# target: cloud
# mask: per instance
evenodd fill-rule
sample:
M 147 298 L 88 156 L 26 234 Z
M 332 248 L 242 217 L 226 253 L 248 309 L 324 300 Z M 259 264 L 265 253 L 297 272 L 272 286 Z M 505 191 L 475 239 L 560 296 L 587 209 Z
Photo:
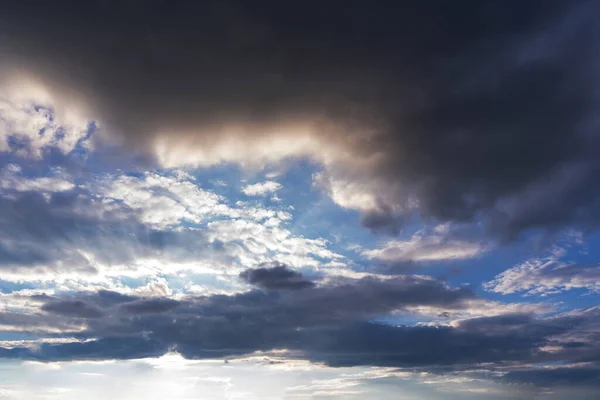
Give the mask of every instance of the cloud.
M 99 309 L 92 307 L 81 301 L 75 300 L 64 300 L 60 301 L 43 304 L 42 310 L 51 313 L 67 316 L 86 318 L 100 318 L 103 314 Z
M 246 270 L 240 273 L 240 277 L 249 283 L 258 287 L 270 290 L 299 290 L 314 286 L 313 282 L 304 279 L 301 273 L 295 271 L 282 264 L 275 264 L 274 266 L 270 266 Z
M 484 288 L 489 291 L 504 294 L 523 293 L 527 295 L 539 295 L 544 296 L 576 289 L 585 289 L 595 292 L 600 291 L 600 265 L 582 265 L 577 263 L 561 261 L 560 253 L 543 258 L 533 258 L 506 270 L 498 275 L 492 280 L 484 284 Z
M 274 193 L 282 188 L 282 185 L 277 182 L 273 181 L 267 181 L 249 185 L 248 185 L 242 189 L 242 192 L 248 196 L 263 196 L 270 193 Z
M 114 243 L 113 251 L 102 256 L 106 259 L 117 257 L 125 257 L 127 253 L 131 252 L 118 243 L 123 232 L 119 233 L 119 226 L 123 226 L 123 222 L 109 217 L 100 224 L 100 220 L 87 215 L 81 215 L 77 211 L 89 209 L 94 203 L 93 199 L 79 197 L 76 193 L 53 193 L 48 200 L 40 193 L 32 192 L 25 192 L 13 197 L 0 197 L 0 210 L 2 229 L 0 249 L 0 264 L 6 267 L 12 267 L 24 269 L 37 265 L 46 265 L 50 270 L 59 265 L 53 263 L 60 260 L 62 265 L 71 265 L 70 269 L 84 275 L 92 273 L 96 270 L 84 253 L 90 249 L 90 240 L 98 247 Z M 126 223 L 133 232 L 140 228 L 139 225 Z
M 556 305 L 492 302 L 467 289 L 425 276 L 374 273 L 379 266 L 432 264 L 476 258 L 498 243 L 572 227 L 594 230 L 600 224 L 600 191 L 596 108 L 598 79 L 596 3 L 541 2 L 516 6 L 494 1 L 443 2 L 365 6 L 360 2 L 281 4 L 276 1 L 250 5 L 236 0 L 168 5 L 149 1 L 141 15 L 137 4 L 68 1 L 58 4 L 25 0 L 0 5 L 0 310 L 0 330 L 3 335 L 32 338 L 32 342 L 0 341 L 0 357 L 45 361 L 132 359 L 176 353 L 188 359 L 221 358 L 271 353 L 329 366 L 379 366 L 421 376 L 426 383 L 496 380 L 498 385 L 528 385 L 533 387 L 592 386 L 600 356 L 600 312 L 597 307 L 558 313 Z M 572 289 L 598 290 L 598 267 L 568 262 L 555 255 L 530 260 L 501 274 L 483 287 L 495 293 L 547 294 Z M 356 211 L 364 228 L 397 236 L 374 246 L 361 233 L 332 231 L 315 222 L 311 208 L 323 193 L 342 209 L 332 209 L 333 224 Z M 298 222 L 276 195 L 294 183 L 289 162 L 311 171 L 314 191 L 298 193 Z M 314 382 L 307 394 L 349 396 L 356 379 Z M 273 197 L 267 206 L 225 197 L 239 185 L 223 182 L 229 172 L 247 182 L 236 195 Z M 359 239 L 360 266 L 336 249 Z M 82 153 L 90 160 L 79 168 L 61 162 Z M 198 177 L 217 183 L 209 190 Z
M 0 171 L 0 190 L 5 191 L 30 192 L 39 192 L 43 193 L 52 192 L 66 192 L 74 189 L 75 186 L 68 177 L 61 176 L 61 170 L 56 168 L 53 172 L 53 176 L 46 177 L 26 178 L 21 175 L 22 170 L 21 167 L 15 164 L 9 164 Z
M 402 376 L 413 374 L 429 381 L 467 382 L 496 380 L 505 384 L 525 383 L 540 386 L 552 386 L 547 380 L 554 379 L 555 386 L 571 387 L 594 382 L 594 364 L 600 360 L 598 308 L 569 312 L 544 318 L 523 312 L 465 319 L 446 326 L 398 326 L 372 322 L 374 317 L 408 311 L 415 307 L 428 307 L 458 311 L 470 309 L 478 298 L 469 290 L 452 288 L 440 282 L 422 277 L 403 276 L 385 280 L 371 278 L 332 280 L 298 290 L 263 291 L 257 290 L 231 295 L 189 296 L 175 300 L 162 297 L 143 297 L 104 291 L 63 296 L 38 296 L 34 299 L 41 307 L 26 314 L 14 312 L 0 314 L 0 329 L 12 332 L 16 329 L 39 338 L 34 345 L 18 342 L 0 343 L 0 357 L 42 361 L 129 359 L 156 357 L 175 351 L 187 359 L 226 358 L 274 351 L 283 362 L 288 356 L 336 367 L 373 366 L 411 369 L 395 371 Z M 552 373 L 532 368 L 531 365 L 555 364 L 561 362 L 560 372 Z M 584 368 L 583 374 L 571 373 L 569 369 Z
M 387 263 L 418 262 L 432 262 L 448 260 L 467 259 L 478 256 L 486 250 L 485 244 L 458 238 L 454 238 L 446 232 L 441 231 L 429 233 L 423 231 L 419 231 L 413 235 L 410 239 L 405 241 L 399 240 L 390 240 L 381 248 L 376 249 L 364 250 L 360 253 L 367 259 L 375 259 Z
M 124 320 L 122 325 L 102 326 L 97 319 L 91 320 L 87 335 L 110 330 L 112 337 L 83 343 L 46 343 L 36 353 L 20 347 L 3 350 L 1 356 L 43 360 L 95 359 L 130 358 L 163 355 L 168 348 L 175 349 L 187 358 L 210 358 L 246 354 L 259 350 L 282 348 L 302 351 L 309 360 L 327 363 L 332 366 L 372 365 L 402 367 L 450 366 L 469 369 L 479 363 L 526 362 L 541 361 L 538 349 L 548 343 L 551 336 L 575 329 L 583 322 L 564 317 L 553 320 L 534 321 L 530 316 L 516 315 L 468 320 L 455 327 L 413 327 L 384 325 L 357 321 L 334 319 L 329 321 L 304 315 L 298 320 L 297 308 L 291 307 L 292 316 L 286 316 L 279 313 L 264 315 L 258 311 L 272 303 L 254 293 L 248 297 L 225 298 L 217 297 L 205 304 L 189 304 L 185 311 L 163 317 L 138 314 L 134 320 Z M 250 312 L 239 318 L 241 308 Z M 133 334 L 139 329 L 145 332 L 143 339 L 141 333 Z M 102 350 L 106 346 L 113 346 L 113 349 Z M 118 332 L 125 336 L 114 336 Z M 217 310 L 225 313 L 214 314 Z
M 312 330 L 318 327 L 344 325 L 418 304 L 443 306 L 447 308 L 460 308 L 463 301 L 473 298 L 473 293 L 464 289 L 453 289 L 437 281 L 414 277 L 400 277 L 383 281 L 371 278 L 347 280 L 318 287 L 311 285 L 301 290 L 273 291 L 264 292 L 256 290 L 235 295 L 221 295 L 190 297 L 176 301 L 159 297 L 146 298 L 106 291 L 91 293 L 79 293 L 67 296 L 37 296 L 36 301 L 42 303 L 38 311 L 32 310 L 28 316 L 15 311 L 3 314 L 0 324 L 5 330 L 24 330 L 41 329 L 52 332 L 63 329 L 72 337 L 73 329 L 64 329 L 71 324 L 86 327 L 82 338 L 113 338 L 124 335 L 130 337 L 152 337 L 171 346 L 177 346 L 183 354 L 189 357 L 206 357 L 213 352 L 215 356 L 273 349 L 292 344 L 299 328 Z
M 216 275 L 230 273 L 235 276 L 244 269 L 271 262 L 279 262 L 295 267 L 319 267 L 323 261 L 344 258 L 329 249 L 328 242 L 321 238 L 308 238 L 292 234 L 286 225 L 294 216 L 279 207 L 268 208 L 239 203 L 232 205 L 229 200 L 203 188 L 189 176 L 178 171 L 169 171 L 126 174 L 121 172 L 100 174 L 83 181 L 62 168 L 52 168 L 42 176 L 31 176 L 30 169 L 9 165 L 0 172 L 5 178 L 0 185 L 0 265 L 3 280 L 18 282 L 53 282 L 79 291 L 87 284 L 117 290 L 121 276 L 159 278 L 163 274 L 174 274 L 185 271 L 192 275 L 202 273 Z
M 421 317 L 429 317 L 432 321 L 420 323 L 425 326 L 437 326 L 444 325 L 457 326 L 461 321 L 479 317 L 490 317 L 508 314 L 528 314 L 545 315 L 550 313 L 556 311 L 554 306 L 550 304 L 540 303 L 505 303 L 494 301 L 486 300 L 482 298 L 475 298 L 470 300 L 466 300 L 460 309 L 456 309 L 450 310 L 443 306 L 408 306 L 407 310 Z
M 322 173 L 317 173 L 313 178 L 315 184 L 325 189 L 333 201 L 340 206 L 344 208 L 366 211 L 377 210 L 381 202 L 378 198 L 376 193 L 374 193 L 375 188 L 366 184 L 365 182 L 356 182 L 350 179 L 349 180 L 337 179 Z
M 41 93 L 31 93 L 32 98 L 28 96 L 28 92 L 21 87 L 16 92 L 3 87 L 0 91 L 0 152 L 10 151 L 15 155 L 23 157 L 42 158 L 45 152 L 55 149 L 64 154 L 68 154 L 78 146 L 90 149 L 89 132 L 92 121 L 73 115 L 61 115 L 57 113 L 51 101 Z
M 146 299 L 129 302 L 123 305 L 123 309 L 126 313 L 134 315 L 147 314 L 161 313 L 166 312 L 180 305 L 178 301 L 166 298 L 157 298 L 155 299 Z
M 567 225 L 596 226 L 599 220 L 598 160 L 589 150 L 598 147 L 593 116 L 598 60 L 593 56 L 598 33 L 593 20 L 596 4 L 530 4 L 517 8 L 497 2 L 470 2 L 459 7 L 442 2 L 427 6 L 377 5 L 366 11 L 360 2 L 343 5 L 347 12 L 340 14 L 338 5 L 285 8 L 280 4 L 254 8 L 242 2 L 233 2 L 189 5 L 173 8 L 156 3 L 147 6 L 143 18 L 134 5 L 120 5 L 114 14 L 101 3 L 26 6 L 11 4 L 2 6 L 2 49 L 12 49 L 0 66 L 6 81 L 18 70 L 21 77 L 35 79 L 58 105 L 76 105 L 101 123 L 105 131 L 137 151 L 145 152 L 163 167 L 188 165 L 205 166 L 228 162 L 260 167 L 290 158 L 307 158 L 323 167 L 322 186 L 339 205 L 365 212 L 392 210 L 391 219 L 417 213 L 442 221 L 485 220 L 488 233 L 510 239 L 531 228 L 558 229 Z
M 500 379 L 504 382 L 515 384 L 531 384 L 542 387 L 567 387 L 572 386 L 580 388 L 591 387 L 597 387 L 600 383 L 600 368 L 596 364 L 591 366 L 562 367 L 553 367 L 542 369 L 531 369 L 509 372 Z
M 392 210 L 384 206 L 379 209 L 370 210 L 364 212 L 360 220 L 361 226 L 367 228 L 376 233 L 383 232 L 394 236 L 399 233 L 402 222 L 401 218 L 395 216 Z

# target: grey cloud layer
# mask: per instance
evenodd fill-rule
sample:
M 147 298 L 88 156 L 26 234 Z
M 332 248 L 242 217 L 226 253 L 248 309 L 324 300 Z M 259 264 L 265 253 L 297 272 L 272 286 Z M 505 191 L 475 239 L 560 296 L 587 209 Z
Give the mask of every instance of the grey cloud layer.
M 63 2 L 59 4 L 25 1 L 4 3 L 0 12 L 4 71 L 9 74 L 14 65 L 37 76 L 66 99 L 88 104 L 109 131 L 161 158 L 165 154 L 184 150 L 205 156 L 205 162 L 277 160 L 287 155 L 308 155 L 326 163 L 330 190 L 343 186 L 369 188 L 368 194 L 337 192 L 337 202 L 363 210 L 378 209 L 363 220 L 368 227 L 394 232 L 398 216 L 417 207 L 426 215 L 455 221 L 483 215 L 491 232 L 508 237 L 532 227 L 556 228 L 568 224 L 595 226 L 599 220 L 598 161 L 592 151 L 598 145 L 592 117 L 597 83 L 595 47 L 598 35 L 592 19 L 597 4 L 554 1 L 502 2 L 487 1 L 414 3 L 381 2 L 375 5 L 360 1 L 286 4 L 275 2 L 209 2 L 193 3 L 147 2 L 142 9 L 133 3 L 90 2 Z M 186 162 L 188 154 L 170 160 Z
M 136 342 L 157 345 L 157 356 L 172 348 L 191 358 L 219 357 L 275 348 L 294 348 L 302 350 L 311 343 L 312 332 L 318 333 L 326 329 L 336 329 L 413 305 L 424 304 L 458 309 L 466 307 L 465 301 L 474 298 L 473 292 L 463 289 L 452 289 L 437 281 L 412 277 L 404 277 L 382 281 L 369 278 L 318 287 L 309 287 L 296 291 L 252 291 L 236 295 L 217 295 L 179 300 L 160 298 L 142 298 L 106 291 L 89 294 L 81 293 L 63 297 L 38 296 L 30 300 L 41 303 L 39 311 L 24 315 L 17 313 L 3 313 L 0 324 L 4 330 L 27 331 L 32 326 L 36 327 L 35 332 L 46 330 L 48 334 L 59 331 L 82 338 L 102 338 L 95 342 L 68 344 L 64 351 L 57 347 L 48 347 L 50 353 L 27 354 L 25 349 L 4 350 L 2 356 L 9 357 L 56 359 L 52 349 L 56 349 L 61 359 L 93 358 L 108 359 L 115 357 L 112 352 L 86 354 L 86 348 L 98 349 L 103 343 Z M 127 358 L 141 357 L 134 345 Z M 28 324 L 21 322 L 26 317 Z M 68 351 L 71 346 L 75 353 Z
M 55 297 L 44 296 L 33 299 L 41 305 L 40 311 L 27 316 L 30 322 L 24 329 L 56 336 L 56 328 L 67 336 L 93 340 L 67 343 L 44 343 L 35 349 L 15 346 L 0 349 L 0 356 L 44 361 L 84 359 L 126 359 L 158 356 L 175 350 L 187 358 L 204 358 L 227 357 L 277 349 L 286 349 L 302 353 L 304 358 L 334 366 L 369 365 L 463 371 L 471 370 L 486 362 L 486 369 L 502 371 L 508 367 L 515 371 L 501 378 L 506 382 L 532 383 L 544 387 L 554 385 L 543 382 L 552 376 L 564 379 L 555 386 L 567 386 L 571 383 L 589 384 L 597 373 L 596 365 L 600 359 L 598 309 L 591 309 L 545 318 L 536 318 L 531 315 L 516 314 L 470 319 L 446 327 L 396 326 L 368 322 L 371 318 L 418 304 L 460 309 L 475 296 L 469 290 L 450 288 L 437 281 L 414 277 L 403 277 L 384 281 L 369 278 L 323 285 L 292 291 L 252 291 L 236 295 L 217 295 L 176 300 L 161 298 L 143 298 L 105 291 L 89 294 Z M 585 374 L 573 376 L 574 369 L 564 368 L 553 372 L 531 370 L 526 364 L 562 361 L 576 369 L 578 363 L 586 363 Z M 3 329 L 25 316 L 4 313 L 0 319 Z

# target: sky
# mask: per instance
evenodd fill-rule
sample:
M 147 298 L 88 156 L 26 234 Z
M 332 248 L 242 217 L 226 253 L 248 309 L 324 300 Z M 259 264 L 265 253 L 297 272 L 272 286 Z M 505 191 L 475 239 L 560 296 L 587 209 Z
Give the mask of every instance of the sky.
M 598 399 L 600 395 L 600 168 L 597 108 L 600 58 L 599 2 L 579 0 L 346 1 L 60 1 L 23 0 L 0 2 L 0 399 L 113 399 L 117 400 L 250 399 Z

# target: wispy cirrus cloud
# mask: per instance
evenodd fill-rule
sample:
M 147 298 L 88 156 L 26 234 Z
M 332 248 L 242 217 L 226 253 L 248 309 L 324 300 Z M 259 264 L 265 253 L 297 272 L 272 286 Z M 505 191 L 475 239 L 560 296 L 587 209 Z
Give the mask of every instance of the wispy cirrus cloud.
M 488 245 L 483 242 L 476 241 L 472 239 L 456 237 L 443 226 L 434 229 L 430 232 L 420 231 L 414 234 L 407 240 L 389 240 L 380 248 L 364 250 L 360 253 L 366 258 L 376 260 L 386 263 L 425 262 L 432 262 L 448 260 L 457 260 L 473 258 L 483 253 L 488 249 Z
M 492 280 L 484 284 L 484 288 L 489 291 L 504 294 L 522 293 L 528 296 L 546 296 L 576 289 L 583 289 L 593 292 L 600 291 L 600 266 L 580 264 L 575 262 L 563 261 L 562 251 L 558 251 L 546 257 L 538 258 L 532 258 L 501 273 Z

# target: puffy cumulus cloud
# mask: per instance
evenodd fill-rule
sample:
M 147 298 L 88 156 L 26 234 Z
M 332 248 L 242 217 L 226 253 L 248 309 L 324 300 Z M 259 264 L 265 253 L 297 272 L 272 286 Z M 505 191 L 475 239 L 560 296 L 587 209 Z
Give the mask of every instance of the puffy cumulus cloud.
M 267 194 L 274 193 L 282 188 L 282 185 L 277 182 L 273 181 L 264 181 L 266 182 L 261 182 L 254 184 L 245 186 L 241 191 L 248 196 L 262 196 Z
M 61 107 L 43 88 L 25 82 L 21 82 L 13 77 L 12 85 L 0 85 L 0 152 L 10 152 L 22 157 L 31 157 L 39 159 L 48 151 L 55 149 L 66 155 L 79 145 L 86 149 L 91 147 L 90 136 L 90 130 L 93 122 L 65 109 L 56 110 L 55 106 Z
M 442 1 L 420 5 L 388 4 L 366 5 L 361 1 L 287 5 L 266 1 L 251 5 L 239 1 L 191 3 L 174 7 L 158 1 L 146 5 L 142 16 L 137 5 L 96 2 L 64 2 L 59 5 L 26 1 L 1 6 L 2 74 L 9 80 L 15 70 L 25 71 L 59 101 L 76 105 L 96 116 L 107 130 L 131 147 L 151 154 L 162 166 L 211 165 L 227 161 L 255 167 L 293 157 L 306 157 L 324 166 L 321 183 L 339 205 L 394 218 L 419 210 L 421 215 L 449 221 L 483 218 L 490 232 L 510 238 L 529 228 L 555 228 L 571 224 L 596 226 L 598 221 L 598 160 L 592 150 L 598 146 L 593 113 L 596 104 L 598 28 L 593 20 L 597 5 L 592 3 L 537 2 L 515 7 L 507 2 L 469 1 L 458 6 Z M 50 124 L 44 113 L 26 107 L 24 113 L 35 114 L 41 125 Z M 374 225 L 387 226 L 382 217 Z
M 391 240 L 386 242 L 383 247 L 375 249 L 370 249 L 361 251 L 362 256 L 368 259 L 374 259 L 386 263 L 429 262 L 436 262 L 441 261 L 467 259 L 475 257 L 487 250 L 487 243 L 465 239 L 453 234 L 447 226 L 437 226 L 432 231 L 426 230 L 422 230 L 415 233 L 407 240 Z
M 498 275 L 492 280 L 484 284 L 484 288 L 489 291 L 504 294 L 524 293 L 529 296 L 536 295 L 545 296 L 575 289 L 584 289 L 595 292 L 600 291 L 600 265 L 585 265 L 561 260 L 562 251 L 558 251 L 547 257 L 533 258 L 506 270 Z

